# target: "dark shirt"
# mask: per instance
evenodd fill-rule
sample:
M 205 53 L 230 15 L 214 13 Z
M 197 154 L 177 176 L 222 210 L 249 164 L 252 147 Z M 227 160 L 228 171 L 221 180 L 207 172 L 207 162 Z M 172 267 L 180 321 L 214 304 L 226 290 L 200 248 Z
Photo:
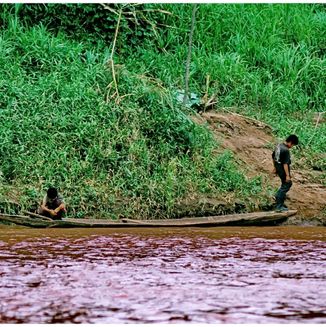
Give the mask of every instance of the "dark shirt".
M 278 175 L 284 180 L 286 175 L 283 164 L 288 164 L 289 168 L 289 172 L 290 172 L 291 158 L 289 148 L 283 143 L 279 143 L 281 144 L 278 144 L 273 152 L 272 157 L 274 161 L 275 167 Z
M 47 207 L 49 209 L 53 210 L 60 206 L 63 202 L 64 203 L 63 199 L 60 194 L 55 198 L 53 199 L 47 197 L 47 195 L 46 194 L 43 200 L 43 205 Z

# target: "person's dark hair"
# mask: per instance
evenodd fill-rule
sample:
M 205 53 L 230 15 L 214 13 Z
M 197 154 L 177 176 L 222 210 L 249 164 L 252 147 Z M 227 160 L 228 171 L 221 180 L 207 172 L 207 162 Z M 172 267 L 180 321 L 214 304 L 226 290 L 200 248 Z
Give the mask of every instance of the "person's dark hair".
M 47 191 L 47 196 L 51 199 L 53 199 L 57 197 L 58 196 L 58 192 L 56 188 L 50 187 Z
M 293 135 L 289 135 L 286 140 L 286 142 L 290 143 L 290 142 L 294 145 L 298 145 L 299 141 L 298 137 L 297 136 L 292 134 Z

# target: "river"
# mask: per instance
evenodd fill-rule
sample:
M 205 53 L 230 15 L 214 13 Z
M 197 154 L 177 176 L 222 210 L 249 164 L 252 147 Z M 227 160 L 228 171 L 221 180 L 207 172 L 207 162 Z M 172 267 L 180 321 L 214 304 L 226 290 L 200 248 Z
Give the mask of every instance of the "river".
M 33 229 L 1 226 L 0 233 L 0 323 L 180 323 L 184 322 L 195 323 L 326 323 L 326 227 L 247 227 L 160 229 Z

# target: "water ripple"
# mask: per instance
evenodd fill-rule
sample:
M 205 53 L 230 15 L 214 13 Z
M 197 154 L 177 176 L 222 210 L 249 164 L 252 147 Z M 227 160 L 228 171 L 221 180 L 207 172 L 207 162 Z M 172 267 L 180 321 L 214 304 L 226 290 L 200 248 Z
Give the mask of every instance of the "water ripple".
M 317 240 L 284 240 L 257 238 L 244 239 L 237 237 L 214 239 L 203 236 L 149 235 L 118 232 L 107 235 L 88 235 L 76 238 L 66 237 L 33 237 L 22 240 L 12 238 L 0 242 L 0 323 L 61 323 L 65 322 L 96 323 L 154 322 L 161 323 L 193 322 L 218 323 L 278 323 L 293 322 L 326 323 L 326 259 L 325 242 Z

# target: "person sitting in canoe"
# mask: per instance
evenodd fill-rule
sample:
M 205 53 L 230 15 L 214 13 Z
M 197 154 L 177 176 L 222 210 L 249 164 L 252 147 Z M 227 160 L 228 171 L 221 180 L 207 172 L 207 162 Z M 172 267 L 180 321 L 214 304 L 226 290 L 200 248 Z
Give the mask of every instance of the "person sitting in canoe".
M 290 149 L 294 146 L 298 145 L 299 141 L 297 135 L 291 135 L 282 143 L 278 144 L 272 154 L 274 168 L 273 172 L 278 175 L 281 180 L 281 185 L 277 192 L 275 196 L 276 200 L 276 211 L 281 212 L 289 210 L 284 204 L 285 198 L 286 198 L 286 194 L 290 189 L 292 185 L 291 175 L 290 168 L 291 162 Z
M 53 219 L 56 220 L 61 220 L 63 215 L 66 211 L 64 200 L 58 192 L 56 188 L 50 187 L 47 191 L 47 193 L 44 197 L 41 206 L 38 211 L 39 214 Z

